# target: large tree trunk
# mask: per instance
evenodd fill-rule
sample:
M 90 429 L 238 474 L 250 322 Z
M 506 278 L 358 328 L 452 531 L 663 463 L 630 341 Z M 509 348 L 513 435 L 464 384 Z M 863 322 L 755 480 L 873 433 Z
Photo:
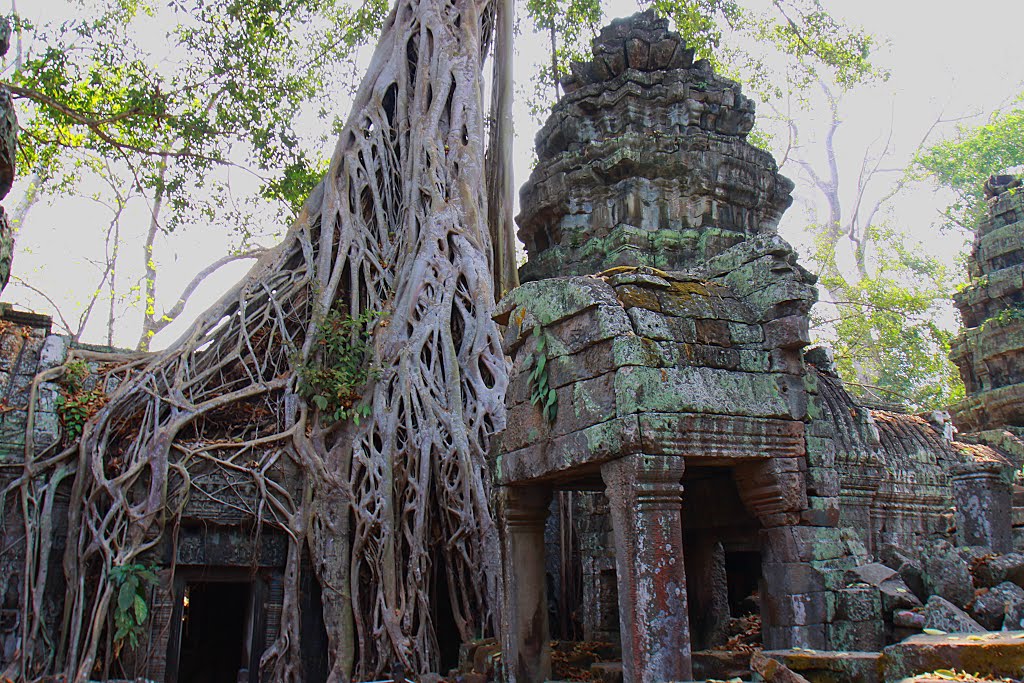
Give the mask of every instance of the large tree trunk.
M 291 537 L 280 636 L 263 657 L 264 680 L 302 681 L 298 604 L 302 550 L 308 546 L 322 589 L 333 681 L 370 677 L 397 664 L 419 673 L 438 664 L 437 602 L 446 594 L 459 636 L 466 639 L 495 632 L 499 567 L 485 456 L 490 436 L 503 427 L 507 369 L 495 323 L 485 189 L 481 71 L 494 11 L 486 0 L 400 0 L 388 20 L 323 184 L 286 237 L 168 349 L 112 371 L 121 378 L 108 403 L 84 429 L 81 445 L 47 461 L 48 468 L 65 463 L 76 470 L 65 560 L 68 594 L 58 660 L 70 680 L 86 681 L 106 642 L 112 567 L 134 563 L 175 527 L 197 474 L 215 467 L 250 477 L 258 494 L 246 505 L 256 524 L 280 528 Z M 361 391 L 368 418 L 338 422 L 302 398 L 302 375 L 324 360 L 318 328 L 331 310 L 353 317 L 372 310 L 372 379 Z M 279 464 L 290 459 L 304 475 L 301 483 L 284 479 Z M 27 481 L 40 477 L 38 465 L 25 469 Z M 22 671 L 39 664 L 22 660 Z
M 344 611 L 351 595 L 360 673 L 381 671 L 396 660 L 409 670 L 422 671 L 436 665 L 437 645 L 431 589 L 442 557 L 459 635 L 464 639 L 493 630 L 498 575 L 496 535 L 488 506 L 486 450 L 489 436 L 503 425 L 503 397 L 507 373 L 496 326 L 490 318 L 493 307 L 483 168 L 484 146 L 481 75 L 487 5 L 469 0 L 455 3 L 408 2 L 399 4 L 361 90 L 358 109 L 341 142 L 326 185 L 323 208 L 324 236 L 338 231 L 347 247 L 326 270 L 341 279 L 324 290 L 337 292 L 320 304 L 343 301 L 352 315 L 370 309 L 389 313 L 375 335 L 374 362 L 378 375 L 367 394 L 373 409 L 370 419 L 343 435 L 329 450 L 341 457 L 328 470 L 349 469 L 347 488 L 354 513 L 350 542 L 349 595 L 339 590 L 333 609 Z M 343 556 L 318 556 L 320 566 L 338 566 Z M 340 542 L 316 549 L 347 548 Z M 332 254 L 325 244 L 320 257 Z

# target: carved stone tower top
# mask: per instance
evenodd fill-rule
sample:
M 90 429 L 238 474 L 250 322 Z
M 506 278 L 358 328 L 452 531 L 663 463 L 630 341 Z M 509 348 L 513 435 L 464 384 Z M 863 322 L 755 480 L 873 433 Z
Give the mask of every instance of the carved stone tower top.
M 665 270 L 686 270 L 755 235 L 774 232 L 781 215 L 791 203 L 792 182 L 780 175 L 772 157 L 745 140 L 754 123 L 754 104 L 733 81 L 715 75 L 707 60 L 693 61 L 694 52 L 650 10 L 607 26 L 592 45 L 593 61 L 575 64 L 563 83 L 565 94 L 536 138 L 538 163 L 521 193 L 520 235 L 530 256 L 520 275 L 524 282 L 559 275 L 588 274 L 619 265 L 650 266 Z
M 1024 193 L 1019 188 L 1022 181 L 1011 176 L 993 176 L 986 184 L 987 214 L 976 226 L 972 255 L 968 262 L 969 285 L 953 297 L 966 329 L 953 343 L 951 357 L 958 366 L 967 391 L 967 398 L 951 409 L 956 423 L 962 431 L 980 431 L 1024 426 L 1024 284 Z

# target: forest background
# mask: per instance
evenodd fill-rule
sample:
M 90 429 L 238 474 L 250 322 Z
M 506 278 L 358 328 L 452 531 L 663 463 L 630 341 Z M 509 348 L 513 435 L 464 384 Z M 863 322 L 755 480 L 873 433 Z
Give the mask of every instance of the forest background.
M 336 134 L 387 8 L 380 0 L 356 6 L 330 0 L 67 0 L 12 1 L 14 35 L 2 77 L 12 88 L 23 129 L 17 183 L 6 203 L 18 229 L 12 279 L 3 299 L 54 316 L 56 327 L 83 342 L 154 349 L 169 345 L 193 317 L 243 274 L 257 254 L 280 238 L 311 187 L 326 169 Z M 856 392 L 922 409 L 946 405 L 963 391 L 946 354 L 958 324 L 948 296 L 965 278 L 963 263 L 985 176 L 1022 163 L 1020 93 L 1024 85 L 1024 63 L 1015 52 L 1024 7 L 1000 0 L 975 9 L 952 3 L 816 0 L 660 1 L 655 4 L 692 43 L 759 102 L 755 142 L 771 150 L 798 188 L 780 232 L 800 248 L 805 266 L 821 274 L 821 303 L 815 308 L 816 338 L 834 347 L 840 371 Z M 550 74 L 565 70 L 604 22 L 644 8 L 628 0 L 532 0 L 519 7 L 515 60 L 515 187 L 524 181 L 532 164 L 532 137 L 558 92 Z

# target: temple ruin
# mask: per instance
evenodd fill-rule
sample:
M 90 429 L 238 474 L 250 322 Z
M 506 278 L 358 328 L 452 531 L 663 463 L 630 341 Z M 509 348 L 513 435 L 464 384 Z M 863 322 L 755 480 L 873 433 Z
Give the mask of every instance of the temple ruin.
M 1024 658 L 1024 625 L 1024 383 L 1024 196 L 1011 178 L 992 178 L 988 218 L 977 227 L 968 287 L 955 297 L 966 328 L 953 349 L 969 395 L 947 413 L 910 414 L 893 405 L 867 405 L 846 391 L 825 348 L 809 348 L 809 312 L 817 297 L 815 279 L 775 230 L 794 190 L 770 154 L 749 143 L 755 108 L 736 82 L 722 78 L 651 11 L 613 22 L 594 41 L 591 62 L 574 64 L 560 100 L 536 138 L 538 163 L 522 190 L 519 235 L 529 253 L 517 287 L 500 299 L 493 314 L 509 364 L 503 419 L 495 421 L 479 485 L 490 492 L 496 529 L 480 523 L 481 548 L 500 549 L 498 604 L 490 604 L 487 580 L 477 594 L 458 594 L 452 567 L 437 561 L 416 635 L 432 643 L 433 667 L 450 681 L 538 683 L 554 679 L 568 642 L 602 643 L 602 654 L 574 660 L 588 680 L 645 683 L 732 678 L 774 681 L 894 681 L 941 666 L 1021 678 Z M 296 396 L 220 407 L 184 431 L 176 456 L 209 463 L 171 469 L 169 502 L 179 507 L 169 532 L 147 537 L 144 562 L 157 568 L 139 643 L 118 650 L 118 675 L 162 682 L 261 680 L 261 662 L 287 628 L 300 641 L 301 681 L 324 682 L 331 671 L 328 648 L 350 647 L 343 657 L 381 658 L 340 639 L 324 601 L 358 599 L 328 582 L 339 574 L 296 544 L 284 510 L 264 508 L 260 487 L 273 487 L 289 500 L 310 496 L 294 460 L 259 439 L 296 425 Z M 88 367 L 77 388 L 101 403 L 148 362 L 147 357 L 76 345 L 50 331 L 49 318 L 0 309 L 0 481 L 8 485 L 0 559 L 0 671 L 68 619 L 63 572 L 81 540 L 68 537 L 72 478 L 68 467 L 37 477 L 56 452 L 76 444 L 66 412 L 69 357 Z M 240 311 L 216 316 L 189 356 L 235 378 L 241 365 L 212 366 L 224 334 L 256 295 L 242 287 Z M 58 511 L 39 548 L 28 544 L 23 516 L 31 504 Z M 251 341 L 273 361 L 255 371 L 269 387 L 283 375 L 286 358 L 270 355 L 274 344 L 291 343 L 283 333 Z M 364 130 L 368 140 L 395 117 L 394 90 L 381 80 L 380 116 Z M 425 524 L 435 550 L 464 527 Z M 298 581 L 299 622 L 288 625 L 287 582 Z M 467 311 L 491 296 L 458 278 Z M 236 456 L 209 456 L 231 450 L 239 424 L 254 441 Z M 123 474 L 115 443 L 101 465 L 113 481 Z M 307 204 L 309 226 L 324 226 L 319 208 L 330 185 Z M 391 677 L 441 681 L 436 672 L 406 671 L 396 662 Z M 363 437 L 344 430 L 326 430 L 336 448 Z M 282 304 L 299 313 L 311 305 L 304 290 Z M 366 630 L 376 638 L 394 626 L 385 613 Z M 465 557 L 498 568 L 499 556 L 476 556 L 472 546 Z M 491 391 L 502 386 L 488 370 L 476 368 Z M 79 656 L 62 649 L 33 661 Z M 384 579 L 365 569 L 355 584 Z M 93 675 L 114 675 L 109 657 Z M 482 631 L 467 638 L 471 617 Z

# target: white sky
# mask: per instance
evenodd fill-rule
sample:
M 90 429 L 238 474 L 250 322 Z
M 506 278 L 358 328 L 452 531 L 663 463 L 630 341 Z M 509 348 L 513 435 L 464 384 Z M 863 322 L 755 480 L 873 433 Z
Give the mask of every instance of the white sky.
M 1009 103 L 1024 87 L 1024 60 L 1020 51 L 1024 4 L 1007 0 L 993 0 L 977 5 L 946 1 L 892 0 L 821 0 L 829 11 L 889 42 L 874 59 L 892 71 L 890 82 L 851 94 L 843 104 L 844 121 L 837 139 L 842 176 L 849 181 L 847 198 L 866 147 L 881 144 L 892 125 L 894 146 L 890 167 L 904 167 L 925 131 L 937 118 L 979 114 L 978 124 L 992 111 Z M 102 237 L 111 213 L 89 199 L 56 198 L 36 205 L 18 237 L 13 274 L 47 292 L 70 319 L 91 293 L 97 279 L 96 260 L 102 257 Z M 156 249 L 160 270 L 160 303 L 170 307 L 178 291 L 193 274 L 231 247 L 226 226 L 197 227 L 163 239 Z M 940 236 L 934 225 L 948 198 L 925 187 L 912 187 L 895 201 L 892 220 L 938 253 L 950 257 L 963 243 L 957 236 Z M 805 177 L 791 162 L 782 171 L 796 182 L 798 203 L 786 214 L 781 231 L 791 242 L 800 243 L 808 205 L 818 200 Z M 536 124 L 521 109 L 516 116 L 516 186 L 528 176 Z M 147 221 L 145 204 L 136 203 L 123 219 L 122 252 L 138 262 Z M 226 268 L 206 285 L 188 310 L 192 317 L 246 271 L 247 265 Z M 18 9 L 36 20 L 68 16 L 75 6 L 60 0 L 21 0 Z M 812 108 L 797 115 L 805 147 L 812 152 L 825 127 L 827 111 Z M 12 282 L 4 292 L 4 299 L 41 312 L 53 312 L 44 300 Z M 523 85 L 535 56 L 544 56 L 543 45 L 520 42 L 516 78 Z M 122 314 L 116 343 L 133 347 L 139 331 L 138 313 Z M 88 328 L 84 341 L 101 342 L 105 339 L 103 311 L 98 311 L 96 324 Z M 624 16 L 638 10 L 631 0 L 612 0 L 607 16 Z M 181 320 L 157 338 L 156 347 L 172 342 L 186 322 Z M 17 186 L 3 203 L 10 209 L 16 205 L 21 189 Z M 937 128 L 933 141 L 953 132 L 952 125 Z M 233 170 L 234 178 L 245 184 L 244 174 Z M 346 109 L 345 98 L 338 96 L 339 111 Z M 883 179 L 875 191 L 882 194 L 887 188 Z

